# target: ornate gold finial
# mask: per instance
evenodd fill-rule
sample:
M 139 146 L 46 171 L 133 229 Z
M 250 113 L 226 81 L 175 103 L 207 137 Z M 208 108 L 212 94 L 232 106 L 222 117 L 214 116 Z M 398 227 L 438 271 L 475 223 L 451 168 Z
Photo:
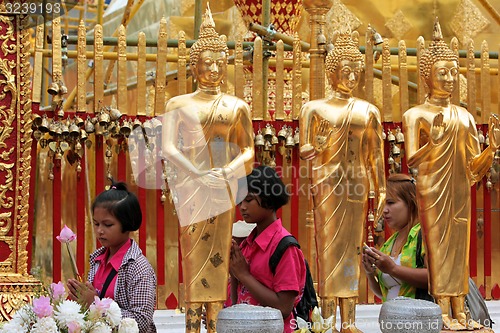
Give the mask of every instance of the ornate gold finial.
M 190 51 L 190 64 L 195 65 L 199 58 L 200 53 L 204 51 L 209 50 L 215 52 L 226 52 L 228 55 L 228 48 L 226 43 L 223 38 L 221 38 L 215 29 L 215 23 L 213 19 L 212 14 L 210 10 L 209 3 L 207 3 L 207 8 L 204 17 L 203 21 L 200 27 L 200 35 L 197 41 L 191 46 Z
M 364 66 L 364 61 L 363 56 L 354 40 L 353 39 L 350 31 L 351 30 L 347 29 L 340 32 L 335 40 L 333 49 L 329 52 L 326 58 L 326 70 L 332 74 L 336 69 L 341 60 L 358 61 Z
M 443 38 L 440 25 L 437 16 L 434 24 L 433 35 L 433 39 L 430 44 L 427 50 L 423 50 L 420 61 L 420 70 L 421 74 L 427 82 L 430 77 L 431 69 L 433 64 L 437 61 L 441 60 L 452 61 L 456 61 L 458 64 L 458 57 L 449 47 L 444 41 Z
M 443 37 L 441 29 L 438 18 L 437 16 L 435 19 L 433 31 L 433 40 L 436 41 L 443 40 Z

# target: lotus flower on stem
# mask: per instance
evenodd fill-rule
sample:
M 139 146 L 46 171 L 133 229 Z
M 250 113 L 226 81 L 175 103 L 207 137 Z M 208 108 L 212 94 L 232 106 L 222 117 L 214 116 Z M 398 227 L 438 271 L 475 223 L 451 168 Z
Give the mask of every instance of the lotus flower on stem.
M 299 317 L 296 318 L 297 322 L 297 328 L 293 333 L 307 333 L 311 332 L 316 333 L 332 333 L 332 329 L 333 315 L 326 319 L 323 318 L 320 311 L 318 307 L 315 307 L 312 312 L 311 317 L 311 322 L 307 322 Z
M 75 257 L 72 250 L 70 243 L 75 240 L 77 236 L 76 235 L 66 224 L 63 229 L 61 231 L 59 236 L 56 236 L 57 240 L 66 245 L 67 250 L 70 258 L 72 270 L 75 278 L 82 283 L 83 279 L 79 273 Z

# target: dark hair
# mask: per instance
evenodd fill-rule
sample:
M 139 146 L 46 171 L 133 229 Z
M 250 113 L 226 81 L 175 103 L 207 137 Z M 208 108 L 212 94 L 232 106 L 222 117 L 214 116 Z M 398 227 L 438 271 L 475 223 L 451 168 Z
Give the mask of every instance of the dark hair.
M 112 179 L 112 183 L 109 189 L 102 192 L 95 198 L 92 204 L 92 213 L 97 206 L 108 210 L 121 224 L 122 228 L 122 232 L 138 230 L 142 222 L 142 214 L 139 202 L 135 194 L 128 191 L 127 186 L 124 182 L 114 182 Z
M 289 194 L 286 187 L 279 176 L 273 168 L 266 166 L 258 166 L 252 170 L 251 174 L 246 177 L 248 189 L 248 192 L 258 195 L 261 199 L 261 207 L 277 210 L 289 202 Z
M 387 179 L 387 197 L 398 197 L 407 205 L 410 219 L 409 223 L 411 229 L 418 221 L 418 210 L 416 194 L 416 189 L 415 180 L 409 176 L 404 174 L 391 174 Z

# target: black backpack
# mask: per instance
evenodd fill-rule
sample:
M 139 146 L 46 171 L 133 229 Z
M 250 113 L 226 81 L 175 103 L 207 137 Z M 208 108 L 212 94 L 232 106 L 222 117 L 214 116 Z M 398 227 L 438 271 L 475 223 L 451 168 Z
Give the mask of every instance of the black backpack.
M 305 261 L 306 269 L 306 277 L 304 291 L 302 296 L 299 302 L 296 306 L 294 310 L 296 317 L 299 317 L 309 322 L 311 321 L 311 314 L 313 309 L 318 306 L 317 296 L 314 288 L 312 276 L 307 261 Z M 272 273 L 275 274 L 276 268 L 286 249 L 290 246 L 295 246 L 300 249 L 300 246 L 294 236 L 289 235 L 282 238 L 274 252 L 269 259 L 269 265 Z

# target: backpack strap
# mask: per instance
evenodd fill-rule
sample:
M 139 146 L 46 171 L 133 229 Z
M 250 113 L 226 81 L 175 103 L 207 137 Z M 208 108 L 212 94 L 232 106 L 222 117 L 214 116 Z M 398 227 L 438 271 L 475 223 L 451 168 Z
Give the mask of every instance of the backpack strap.
M 417 236 L 416 253 L 416 268 L 423 268 L 424 266 L 424 262 L 423 258 L 421 254 L 422 250 L 422 229 L 419 229 Z
M 300 245 L 296 239 L 293 235 L 287 235 L 282 238 L 278 244 L 275 250 L 271 256 L 269 260 L 269 264 L 271 271 L 274 275 L 278 264 L 287 248 L 291 245 L 295 246 L 300 249 Z

